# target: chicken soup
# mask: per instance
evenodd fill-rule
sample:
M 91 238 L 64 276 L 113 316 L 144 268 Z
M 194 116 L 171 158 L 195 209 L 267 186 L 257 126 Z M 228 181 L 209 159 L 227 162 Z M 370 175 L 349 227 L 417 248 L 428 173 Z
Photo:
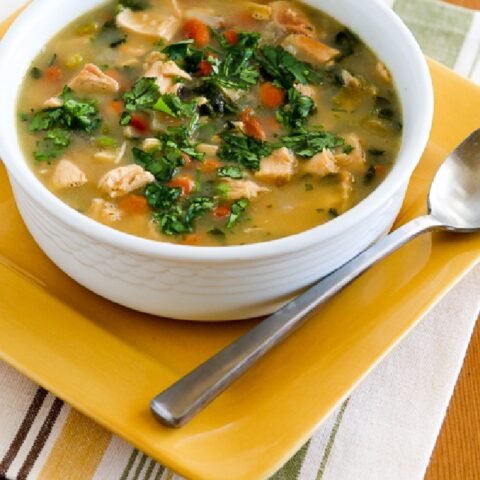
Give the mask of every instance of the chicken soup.
M 277 239 L 311 229 L 344 213 L 370 194 L 388 174 L 399 151 L 402 135 L 401 109 L 390 72 L 360 38 L 324 13 L 293 1 L 253 2 L 240 0 L 228 3 L 218 0 L 125 0 L 105 5 L 76 20 L 50 41 L 34 62 L 22 88 L 18 104 L 20 137 L 24 151 L 40 181 L 69 206 L 101 223 L 130 234 L 160 241 L 202 246 L 240 245 Z

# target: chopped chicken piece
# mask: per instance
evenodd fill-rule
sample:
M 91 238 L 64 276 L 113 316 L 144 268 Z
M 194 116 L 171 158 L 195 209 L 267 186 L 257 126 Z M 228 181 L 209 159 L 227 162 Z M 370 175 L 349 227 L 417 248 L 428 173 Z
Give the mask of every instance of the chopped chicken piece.
M 353 188 L 353 184 L 355 180 L 353 174 L 348 171 L 343 171 L 339 173 L 340 179 L 341 197 L 344 204 L 348 201 L 351 195 Z
M 148 11 L 141 11 L 135 12 L 127 8 L 121 11 L 116 18 L 116 22 L 118 27 L 127 31 L 157 40 L 162 39 L 166 41 L 170 41 L 180 28 L 180 22 L 178 18 L 172 15 L 166 16 L 152 10 Z
M 200 153 L 205 153 L 207 157 L 214 157 L 216 156 L 219 149 L 219 146 L 215 145 L 202 143 L 197 146 L 197 151 L 202 152 Z
M 240 90 L 234 89 L 233 88 L 221 87 L 221 89 L 226 96 L 230 98 L 233 102 L 238 102 L 245 94 L 245 92 Z
M 57 96 L 55 96 L 48 99 L 43 103 L 43 107 L 46 108 L 58 108 L 63 106 L 64 105 L 64 101 L 59 97 Z
M 112 223 L 120 221 L 122 218 L 122 214 L 119 208 L 115 204 L 108 202 L 103 199 L 99 198 L 93 199 L 88 211 L 88 215 L 95 219 L 105 223 Z
M 69 87 L 76 92 L 87 94 L 94 93 L 117 93 L 119 90 L 119 83 L 113 78 L 106 74 L 94 64 L 86 64 L 80 72 L 73 78 L 69 84 Z
M 161 145 L 161 143 L 159 139 L 155 138 L 147 138 L 143 141 L 142 146 L 142 150 L 149 152 L 154 150 Z
M 335 157 L 330 149 L 324 149 L 324 150 L 305 162 L 303 166 L 303 171 L 306 173 L 321 176 L 319 177 L 324 177 L 330 174 L 334 174 L 339 172 L 339 168 L 336 163 Z
M 156 78 L 156 82 L 159 87 L 160 93 L 164 94 L 169 93 L 177 93 L 178 90 L 181 84 L 177 82 L 177 78 L 183 78 L 190 81 L 192 78 L 189 74 L 180 68 L 175 62 L 171 61 L 164 62 L 162 61 L 155 61 L 145 73 L 144 77 L 151 78 Z
M 170 3 L 172 7 L 173 13 L 179 18 L 181 18 L 183 16 L 183 12 L 180 8 L 177 0 L 170 0 Z
M 271 155 L 261 160 L 260 169 L 259 171 L 255 173 L 255 177 L 262 181 L 275 184 L 279 186 L 288 182 L 292 177 L 294 175 L 297 163 L 294 153 L 285 147 L 274 150 Z
M 195 19 L 199 20 L 210 27 L 215 29 L 219 29 L 225 25 L 225 18 L 220 16 L 216 15 L 214 10 L 209 8 L 193 8 L 185 11 L 184 18 L 188 20 L 191 19 Z
M 149 172 L 145 170 L 139 165 L 129 165 L 127 166 L 119 167 L 106 173 L 100 180 L 98 186 L 103 192 L 108 193 L 111 198 L 119 197 L 127 194 L 155 181 L 155 177 Z
M 114 62 L 114 65 L 122 67 L 129 66 L 136 66 L 140 64 L 140 59 L 145 55 L 148 50 L 148 46 L 142 45 L 132 44 L 128 42 L 121 45 L 117 50 L 119 55 Z
M 317 95 L 317 90 L 311 85 L 306 85 L 298 83 L 294 85 L 294 87 L 301 95 L 309 97 L 314 100 L 316 99 Z
M 144 70 L 147 71 L 150 69 L 153 64 L 159 61 L 163 61 L 162 62 L 167 60 L 167 55 L 159 51 L 153 51 L 146 55 L 145 60 L 144 66 Z
M 197 104 L 199 107 L 205 105 L 209 103 L 209 101 L 206 97 L 202 96 L 201 97 L 197 97 L 195 100 L 197 101 Z
M 311 37 L 301 34 L 293 34 L 286 37 L 282 43 L 283 46 L 290 52 L 302 59 L 308 61 L 323 64 L 325 64 L 340 54 L 339 50 L 333 48 Z
M 315 29 L 314 27 L 305 14 L 296 7 L 287 1 L 276 1 L 270 4 L 272 11 L 272 15 L 273 21 L 276 25 L 289 32 L 299 33 L 310 36 L 315 35 Z
M 87 183 L 88 181 L 87 177 L 83 171 L 72 162 L 66 159 L 62 159 L 56 167 L 54 172 L 52 176 L 52 182 L 53 186 L 57 189 L 72 188 L 79 187 Z
M 229 189 L 227 193 L 227 198 L 230 200 L 238 200 L 243 198 L 252 199 L 256 198 L 259 193 L 270 191 L 268 188 L 259 186 L 258 184 L 253 181 L 249 180 L 239 180 L 225 179 L 226 184 L 228 185 Z
M 93 159 L 97 162 L 102 163 L 115 163 L 116 157 L 117 159 L 117 154 L 113 151 L 104 150 L 100 150 L 93 155 Z
M 390 85 L 392 84 L 392 76 L 385 64 L 379 61 L 376 66 L 376 72 L 381 79 L 386 83 Z
M 237 131 L 241 133 L 246 133 L 245 123 L 242 121 L 232 121 L 231 124 L 234 128 Z
M 128 139 L 138 138 L 138 134 L 134 127 L 130 126 L 128 126 L 123 129 L 123 136 Z
M 263 21 L 271 19 L 272 15 L 272 7 L 269 5 L 261 4 L 253 2 L 246 2 L 252 17 L 256 20 Z
M 335 158 L 337 163 L 340 167 L 344 167 L 350 170 L 355 169 L 362 170 L 365 168 L 366 160 L 366 155 L 359 138 L 357 134 L 349 134 L 345 136 L 345 141 L 347 145 L 350 145 L 354 149 L 349 153 L 336 154 Z
M 356 77 L 351 74 L 348 70 L 342 69 L 341 74 L 341 78 L 345 87 L 352 89 L 357 89 L 361 87 L 361 81 Z

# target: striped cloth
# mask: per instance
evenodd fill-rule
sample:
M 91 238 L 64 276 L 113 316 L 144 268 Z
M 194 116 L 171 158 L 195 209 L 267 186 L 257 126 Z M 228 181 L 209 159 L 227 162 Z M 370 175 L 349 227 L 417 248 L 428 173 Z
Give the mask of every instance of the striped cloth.
M 476 269 L 448 295 L 423 322 L 319 429 L 316 434 L 271 480 L 415 480 L 423 477 L 462 363 L 480 305 L 477 292 L 480 281 L 480 269 Z M 0 363 L 0 480 L 151 480 L 180 479 L 175 474 L 74 410 L 6 365 Z M 385 0 L 396 10 L 415 34 L 426 53 L 466 76 L 480 81 L 480 13 L 449 6 L 433 0 Z M 0 21 L 22 5 L 22 1 L 0 0 Z

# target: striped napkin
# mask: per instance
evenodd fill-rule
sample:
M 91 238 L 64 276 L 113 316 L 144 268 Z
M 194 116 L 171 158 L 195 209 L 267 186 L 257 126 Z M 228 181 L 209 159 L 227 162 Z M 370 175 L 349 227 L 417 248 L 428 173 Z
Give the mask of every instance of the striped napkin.
M 354 393 L 319 429 L 315 435 L 271 480 L 415 480 L 423 477 L 457 379 L 480 306 L 478 287 L 480 283 L 480 268 L 469 275 L 440 303 L 422 323 L 369 377 Z M 178 476 L 74 410 L 6 365 L 0 362 L 0 480 L 167 480 L 181 480 Z M 432 0 L 386 0 L 413 31 L 426 53 L 466 76 L 480 82 L 480 13 L 454 7 Z M 23 0 L 0 0 L 0 21 L 22 5 Z

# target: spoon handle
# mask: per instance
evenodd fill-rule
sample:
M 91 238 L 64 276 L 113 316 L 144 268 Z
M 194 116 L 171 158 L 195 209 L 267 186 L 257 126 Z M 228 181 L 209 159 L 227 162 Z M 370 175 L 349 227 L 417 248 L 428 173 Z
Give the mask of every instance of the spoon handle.
M 251 330 L 161 393 L 151 402 L 151 409 L 160 422 L 169 427 L 182 427 L 254 364 L 258 360 L 305 322 L 309 313 L 333 296 L 360 275 L 376 263 L 409 241 L 422 233 L 442 228 L 442 224 L 432 216 L 424 216 L 413 220 L 395 231 L 328 276 L 324 278 L 304 293 L 264 320 Z

